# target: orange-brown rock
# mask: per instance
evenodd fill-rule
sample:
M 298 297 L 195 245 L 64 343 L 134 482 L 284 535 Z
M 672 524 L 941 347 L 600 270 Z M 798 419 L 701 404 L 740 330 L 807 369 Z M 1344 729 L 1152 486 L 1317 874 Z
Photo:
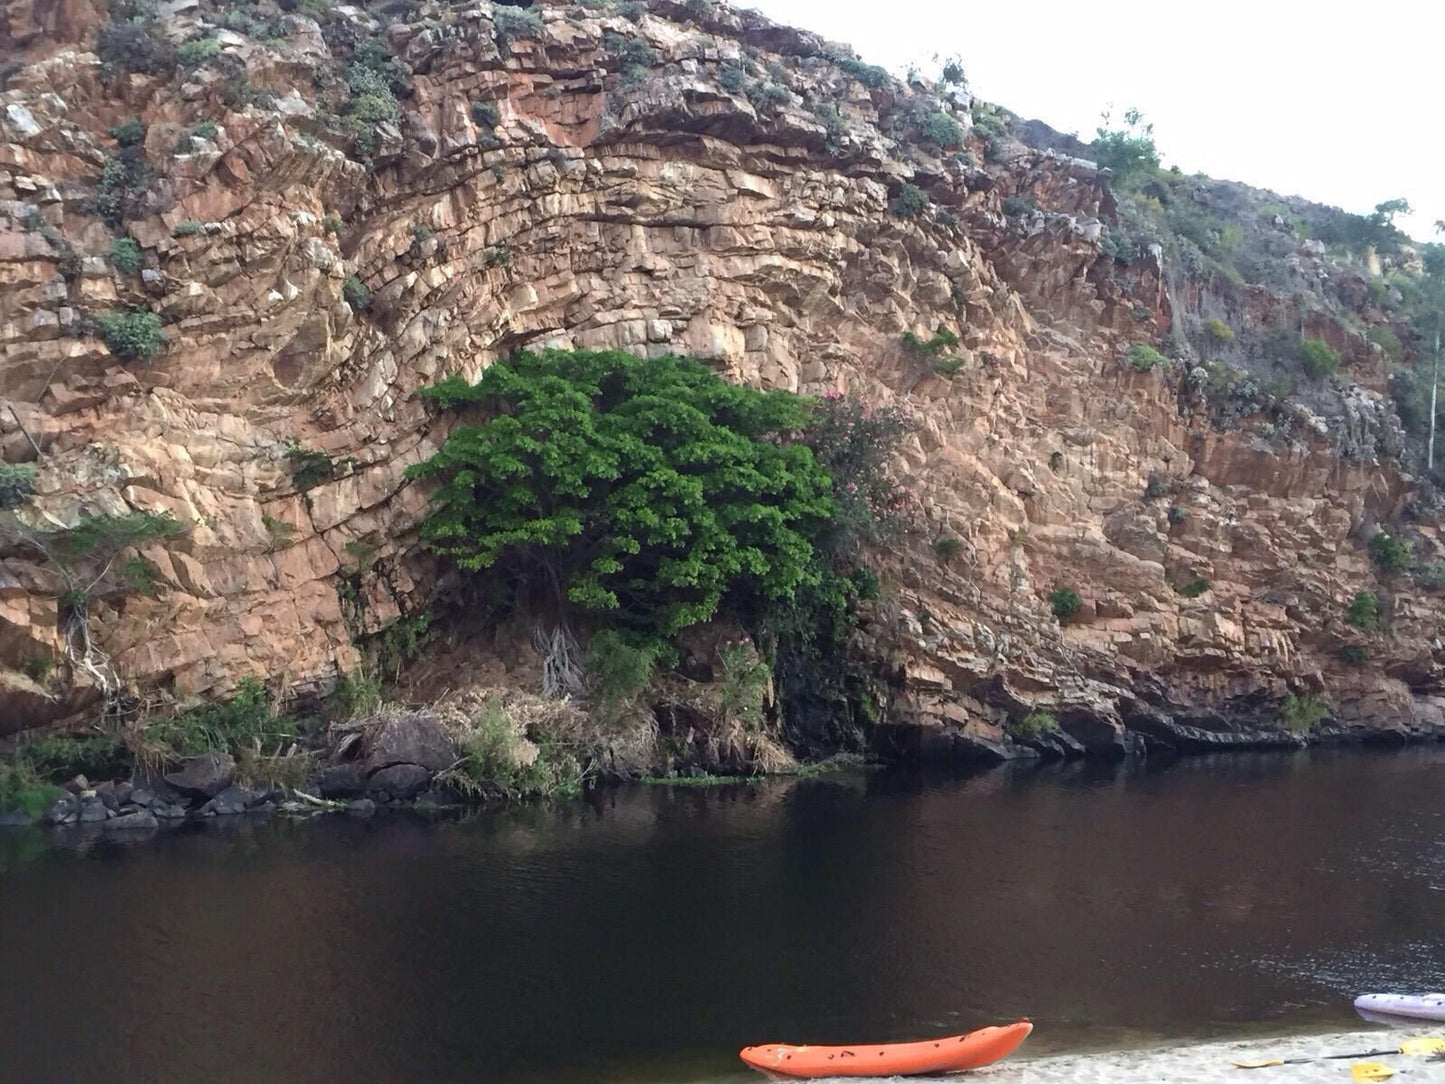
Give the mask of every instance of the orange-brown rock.
M 822 39 L 721 7 L 708 17 L 660 0 L 636 24 L 594 7 L 540 6 L 541 32 L 499 49 L 490 6 L 419 5 L 417 17 L 384 33 L 413 74 L 401 124 L 381 127 L 372 166 L 356 161 L 317 113 L 312 72 L 330 56 L 314 22 L 293 14 L 287 43 L 262 45 L 233 33 L 223 47 L 273 99 L 228 107 L 219 71 L 107 79 L 92 48 L 102 13 L 77 0 L 49 5 L 11 0 L 3 36 L 23 63 L 0 96 L 0 448 L 6 461 L 39 460 L 35 512 L 63 525 L 92 511 L 169 510 L 187 527 L 183 538 L 147 548 L 160 588 L 98 605 L 91 630 L 128 683 L 185 697 L 220 695 L 251 674 L 294 693 L 322 690 L 357 663 L 357 638 L 433 605 L 439 568 L 415 543 L 427 496 L 403 474 L 446 436 L 415 390 L 451 372 L 469 377 L 517 346 L 607 347 L 698 355 L 735 380 L 811 394 L 839 388 L 912 403 L 922 419 L 902 462 L 925 510 L 925 536 L 891 567 L 902 586 L 893 623 L 874 623 L 878 651 L 898 661 L 894 716 L 993 737 L 1007 714 L 1040 706 L 1095 746 L 1123 745 L 1124 718 L 1136 707 L 1271 720 L 1286 690 L 1322 695 L 1340 722 L 1404 729 L 1439 725 L 1439 600 L 1375 577 L 1361 536 L 1398 510 L 1412 483 L 1378 446 L 1384 369 L 1362 371 L 1352 421 L 1305 419 L 1286 432 L 1261 414 L 1221 431 L 1192 397 L 1188 366 L 1141 374 L 1119 360 L 1130 342 L 1156 340 L 1190 297 L 1152 254 L 1123 267 L 1100 253 L 1100 234 L 1116 213 L 1106 180 L 1090 163 L 1013 144 L 985 167 L 898 138 L 913 92 L 894 84 L 872 93 L 830 64 Z M 108 261 L 113 232 L 90 210 L 114 123 L 140 116 L 155 179 L 126 231 L 143 248 L 143 272 L 124 276 Z M 0 665 L 59 652 L 56 597 L 43 571 L 18 552 L 0 565 Z M 87 315 L 140 304 L 161 313 L 168 342 L 152 364 L 125 363 L 90 332 Z M 1342 622 L 1350 597 L 1366 588 L 1390 600 L 1390 633 L 1371 636 L 1369 667 L 1343 666 L 1337 649 L 1362 637 Z M 965 366 L 951 378 L 932 373 L 900 341 L 944 326 L 959 333 Z M 752 59 L 789 92 L 781 105 L 757 105 L 718 82 L 725 67 Z M 640 79 L 623 79 L 605 34 L 644 38 L 656 60 Z M 300 448 L 329 456 L 327 475 L 301 492 L 288 453 Z M 911 219 L 888 210 L 905 178 L 929 192 L 932 208 Z M 1059 584 L 1075 587 L 1086 606 L 1061 628 L 1047 598 Z M 1 712 L 0 731 L 47 719 L 26 689 L 23 710 Z M 369 311 L 354 313 L 341 292 L 353 273 L 370 288 Z M 803 103 L 824 98 L 843 103 L 839 133 Z M 961 556 L 941 563 L 930 543 L 946 533 L 964 542 Z M 1254 291 L 1255 318 L 1299 304 Z M 1022 192 L 1039 210 L 1006 218 L 1000 200 Z M 472 103 L 496 103 L 496 134 L 478 127 Z M 214 136 L 177 140 L 200 119 L 215 121 Z M 1188 598 L 1177 588 L 1198 577 L 1209 590 Z M 77 709 L 57 698 L 50 719 Z M 1152 476 L 1166 495 L 1143 499 Z

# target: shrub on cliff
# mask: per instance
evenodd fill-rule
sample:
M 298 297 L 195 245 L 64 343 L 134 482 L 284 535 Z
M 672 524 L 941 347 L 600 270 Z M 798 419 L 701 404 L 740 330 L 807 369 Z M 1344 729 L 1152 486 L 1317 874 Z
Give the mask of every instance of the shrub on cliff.
M 743 609 L 788 599 L 820 575 L 812 540 L 835 514 L 830 479 L 808 448 L 779 439 L 806 424 L 806 402 L 796 396 L 730 385 L 695 360 L 672 357 L 640 359 L 619 351 L 523 353 L 489 367 L 475 386 L 453 376 L 422 393 L 443 408 L 478 406 L 487 420 L 457 426 L 439 452 L 407 473 L 440 481 L 421 535 L 430 547 L 525 601 L 556 614 L 579 610 L 641 642 L 664 642 L 680 629 L 711 618 L 725 601 Z
M 952 150 L 962 146 L 964 139 L 964 131 L 961 125 L 951 116 L 940 111 L 936 111 L 929 114 L 924 124 L 923 133 L 926 140 L 945 150 Z
M 1159 367 L 1167 366 L 1169 360 L 1156 349 L 1145 344 L 1136 344 L 1131 346 L 1126 356 L 1129 366 L 1138 372 L 1150 372 Z
M 1319 699 L 1312 696 L 1302 696 L 1288 695 L 1282 705 L 1279 720 L 1283 728 L 1293 733 L 1301 735 L 1309 733 L 1328 713 L 1328 707 Z
M 856 58 L 847 56 L 833 57 L 836 66 L 870 90 L 880 89 L 887 85 L 889 78 L 887 70 L 879 66 L 868 64 Z
M 1370 539 L 1368 546 L 1370 557 L 1380 571 L 1388 575 L 1396 574 L 1404 571 L 1408 568 L 1412 553 L 1411 545 L 1406 541 L 1392 536 L 1385 532 L 1381 531 Z
M 221 52 L 220 42 L 215 37 L 203 36 L 184 42 L 176 51 L 177 62 L 188 68 L 198 67 L 220 56 Z
M 1105 113 L 1091 149 L 1096 161 L 1102 166 L 1113 170 L 1115 188 L 1127 190 L 1155 175 L 1160 165 L 1160 157 L 1153 138 L 1153 124 L 1145 123 L 1139 109 L 1130 109 L 1124 114 L 1125 124 L 1123 128 L 1110 128 L 1110 115 Z
M 136 308 L 125 311 L 105 313 L 98 317 L 97 322 L 100 335 L 112 353 L 125 359 L 149 361 L 159 353 L 165 342 L 159 314 L 143 308 Z
M 96 40 L 96 53 L 108 73 L 122 72 L 157 75 L 166 75 L 173 71 L 176 63 L 176 51 L 154 19 L 139 15 L 128 16 L 113 7 L 111 19 L 100 27 Z
M 542 29 L 542 20 L 539 12 L 533 9 L 508 6 L 493 6 L 492 19 L 499 47 L 504 54 L 509 53 L 514 40 L 539 35 Z
M 1204 325 L 1205 331 L 1213 341 L 1220 343 L 1229 343 L 1235 341 L 1236 333 L 1226 322 L 1218 318 L 1209 318 Z
M 1058 722 L 1052 714 L 1044 711 L 1034 710 L 1019 719 L 1011 719 L 1006 726 L 1007 731 L 1012 735 L 1018 737 L 1025 737 L 1042 735 L 1054 733 L 1058 730 Z
M 917 186 L 905 181 L 901 186 L 899 192 L 890 203 L 890 208 L 895 215 L 904 218 L 911 218 L 922 214 L 931 204 L 927 193 Z
M 1347 610 L 1344 618 L 1347 624 L 1366 631 L 1370 631 L 1379 628 L 1381 611 L 1377 597 L 1372 592 L 1362 591 L 1356 594 Z
M 111 246 L 111 262 L 115 269 L 123 274 L 133 275 L 140 270 L 142 262 L 142 255 L 140 247 L 136 241 L 128 237 L 114 239 Z
M 656 51 L 644 40 L 619 34 L 613 31 L 604 31 L 603 48 L 618 60 L 621 83 L 626 86 L 636 85 L 646 79 L 657 59 Z
M 1340 363 L 1340 354 L 1321 339 L 1302 338 L 1299 345 L 1301 362 L 1306 373 L 1311 379 L 1320 379 L 1332 375 L 1338 370 Z
M 37 467 L 29 463 L 12 464 L 0 462 L 0 511 L 6 511 L 16 508 L 28 500 L 33 493 Z
M 1074 617 L 1082 608 L 1083 602 L 1080 596 L 1072 587 L 1060 586 L 1053 591 L 1050 596 L 1050 603 L 1053 614 L 1060 623 L 1066 623 Z
M 347 277 L 342 286 L 342 295 L 347 304 L 355 311 L 364 311 L 369 308 L 371 299 L 369 291 L 364 282 L 357 275 L 353 274 Z

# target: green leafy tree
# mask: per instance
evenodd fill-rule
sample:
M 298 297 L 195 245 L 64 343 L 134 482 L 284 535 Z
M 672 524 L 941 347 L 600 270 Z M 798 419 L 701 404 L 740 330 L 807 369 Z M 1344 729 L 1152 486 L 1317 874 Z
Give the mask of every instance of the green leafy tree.
M 673 357 L 641 359 L 620 351 L 523 353 L 488 368 L 476 386 L 454 376 L 422 393 L 442 408 L 479 407 L 486 420 L 456 427 L 439 453 L 410 469 L 411 477 L 438 479 L 433 511 L 421 528 L 424 541 L 468 570 L 518 584 L 552 602 L 563 625 L 572 610 L 588 613 L 643 640 L 663 641 L 684 627 L 711 618 L 729 594 L 741 606 L 782 602 L 821 577 L 812 540 L 835 513 L 830 478 L 807 447 L 782 440 L 807 422 L 807 402 L 793 395 L 731 386 L 695 360 Z
M 1112 170 L 1116 186 L 1122 190 L 1127 190 L 1148 179 L 1160 168 L 1160 157 L 1153 138 L 1153 124 L 1144 122 L 1142 113 L 1136 108 L 1130 108 L 1124 115 L 1124 128 L 1111 128 L 1111 114 L 1105 111 L 1091 150 L 1099 164 Z

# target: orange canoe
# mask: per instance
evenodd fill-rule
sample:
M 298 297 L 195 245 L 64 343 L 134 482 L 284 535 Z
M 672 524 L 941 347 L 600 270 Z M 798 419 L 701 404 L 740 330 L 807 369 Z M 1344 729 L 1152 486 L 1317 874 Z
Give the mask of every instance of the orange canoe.
M 823 1046 L 771 1044 L 744 1048 L 739 1055 L 750 1067 L 773 1075 L 796 1078 L 843 1077 L 881 1077 L 949 1073 L 978 1068 L 995 1062 L 1014 1052 L 1031 1033 L 1033 1025 L 1024 1019 L 1011 1024 L 984 1028 L 962 1035 L 918 1042 L 863 1046 Z

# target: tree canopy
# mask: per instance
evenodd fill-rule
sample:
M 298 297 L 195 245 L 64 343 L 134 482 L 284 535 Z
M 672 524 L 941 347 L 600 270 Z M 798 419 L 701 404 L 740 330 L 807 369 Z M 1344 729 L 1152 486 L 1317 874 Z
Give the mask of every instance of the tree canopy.
M 674 357 L 640 359 L 621 351 L 522 353 L 489 367 L 475 386 L 456 376 L 422 392 L 442 408 L 474 407 L 480 420 L 463 420 L 435 455 L 411 469 L 410 476 L 440 481 L 421 536 L 435 551 L 454 557 L 462 567 L 545 593 L 561 609 L 576 608 L 645 639 L 658 640 L 713 616 L 727 597 L 743 606 L 789 598 L 822 574 L 812 539 L 835 514 L 831 479 L 807 447 L 788 440 L 808 422 L 809 401 L 787 393 L 729 385 L 696 360 Z

